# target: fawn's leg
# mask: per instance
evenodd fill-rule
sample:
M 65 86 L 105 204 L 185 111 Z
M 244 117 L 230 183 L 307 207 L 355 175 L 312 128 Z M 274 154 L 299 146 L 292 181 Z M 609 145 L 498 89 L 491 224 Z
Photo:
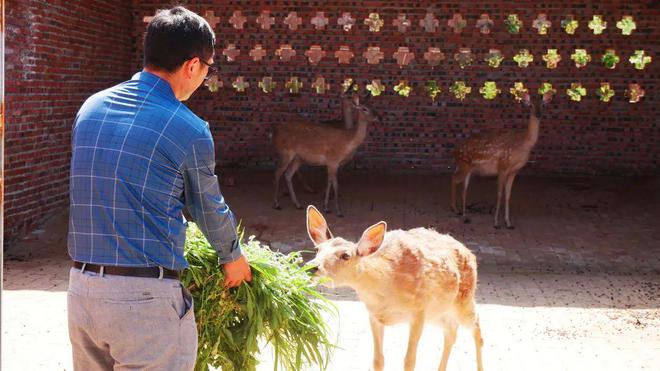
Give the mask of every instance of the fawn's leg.
M 292 182 L 292 178 L 299 168 L 301 164 L 300 158 L 296 157 L 292 161 L 287 169 L 285 173 L 285 177 L 289 191 L 290 196 L 297 209 L 301 209 L 301 206 L 298 201 L 294 190 Z
M 497 196 L 496 207 L 494 217 L 494 226 L 495 228 L 499 228 L 499 212 L 502 199 L 504 194 L 504 190 L 506 178 L 503 174 L 498 174 L 497 189 Z
M 514 181 L 517 174 L 516 173 L 509 175 L 509 176 L 506 181 L 505 192 L 505 219 L 506 227 L 510 229 L 514 228 L 510 221 L 509 213 L 510 199 L 512 187 Z
M 452 322 L 448 322 L 443 326 L 444 334 L 443 352 L 441 362 L 438 371 L 445 371 L 447 367 L 449 356 L 456 339 L 457 324 Z
M 384 325 L 372 316 L 370 316 L 370 325 L 373 337 L 374 354 L 373 361 L 373 367 L 374 371 L 382 371 L 384 367 L 383 343 L 384 331 Z
M 416 360 L 417 349 L 418 343 L 422 333 L 424 325 L 424 316 L 423 312 L 418 313 L 410 324 L 410 330 L 406 355 L 405 357 L 404 368 L 405 371 L 414 371 Z
M 282 175 L 286 170 L 293 159 L 294 159 L 295 155 L 290 153 L 280 153 L 280 160 L 277 168 L 275 172 L 274 185 L 274 208 L 279 210 L 281 208 L 278 201 L 279 193 L 279 182 Z

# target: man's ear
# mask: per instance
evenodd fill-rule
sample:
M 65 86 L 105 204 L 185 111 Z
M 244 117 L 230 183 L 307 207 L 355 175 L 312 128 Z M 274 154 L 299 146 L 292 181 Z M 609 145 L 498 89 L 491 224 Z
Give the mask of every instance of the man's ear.
M 381 246 L 384 239 L 385 234 L 387 230 L 387 222 L 382 221 L 366 229 L 357 245 L 357 251 L 359 256 L 366 256 L 371 254 L 377 250 Z
M 309 205 L 307 209 L 307 219 L 306 219 L 308 235 L 315 245 L 316 246 L 334 237 L 328 228 L 327 223 L 325 219 L 322 215 L 313 205 Z

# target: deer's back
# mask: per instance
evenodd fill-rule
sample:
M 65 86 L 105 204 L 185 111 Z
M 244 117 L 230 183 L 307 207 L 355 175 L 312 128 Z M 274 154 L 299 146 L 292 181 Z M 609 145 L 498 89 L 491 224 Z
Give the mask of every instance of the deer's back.
M 468 139 L 456 148 L 454 152 L 454 157 L 457 164 L 462 165 L 466 165 L 475 168 L 477 172 L 483 175 L 494 175 L 502 168 L 509 168 L 517 164 L 521 167 L 527 162 L 531 148 L 524 147 L 525 133 L 521 133 L 511 132 L 512 133 L 489 134 L 479 135 Z
M 349 142 L 349 133 L 345 130 L 327 125 L 313 123 L 302 121 L 296 121 L 277 124 L 274 128 L 273 142 L 277 150 L 281 152 L 294 152 L 307 162 L 318 164 L 322 164 L 326 161 L 331 160 L 342 154 Z
M 440 318 L 453 309 L 473 300 L 476 287 L 477 273 L 476 258 L 465 246 L 450 236 L 425 228 L 418 228 L 407 231 L 397 230 L 387 233 L 382 247 L 375 253 L 366 259 L 372 259 L 368 263 L 369 268 L 381 272 L 381 276 L 372 280 L 372 289 L 364 294 L 357 290 L 360 296 L 372 313 L 384 323 L 394 323 L 409 320 L 408 316 L 424 307 L 431 319 L 435 314 Z

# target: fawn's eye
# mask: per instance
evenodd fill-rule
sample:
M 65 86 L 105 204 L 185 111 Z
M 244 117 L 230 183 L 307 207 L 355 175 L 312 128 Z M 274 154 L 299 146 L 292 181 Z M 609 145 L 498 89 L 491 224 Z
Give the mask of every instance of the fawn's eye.
M 342 253 L 340 256 L 341 259 L 344 260 L 348 260 L 350 259 L 350 255 L 347 253 Z

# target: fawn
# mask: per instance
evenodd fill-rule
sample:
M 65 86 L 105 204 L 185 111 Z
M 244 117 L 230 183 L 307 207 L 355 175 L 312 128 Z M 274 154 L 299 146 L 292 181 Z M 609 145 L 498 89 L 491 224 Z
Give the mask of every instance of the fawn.
M 332 285 L 352 287 L 369 312 L 374 344 L 373 371 L 382 371 L 384 366 L 383 344 L 384 326 L 405 322 L 410 323 L 410 331 L 405 359 L 405 371 L 413 371 L 415 366 L 417 346 L 426 322 L 439 325 L 444 329 L 444 348 L 439 370 L 446 370 L 449 354 L 455 341 L 458 324 L 471 329 L 474 338 L 478 370 L 483 371 L 481 352 L 483 344 L 478 317 L 475 311 L 475 293 L 477 281 L 477 264 L 475 256 L 462 244 L 450 236 L 425 228 L 418 228 L 406 231 L 401 230 L 387 231 L 387 224 L 382 221 L 366 229 L 358 242 L 354 243 L 332 235 L 324 218 L 318 210 L 310 205 L 307 210 L 307 231 L 317 250 L 316 257 L 309 263 L 317 276 L 330 278 Z
M 523 99 L 524 104 L 530 108 L 530 116 L 527 130 L 523 132 L 511 132 L 500 134 L 491 134 L 479 135 L 469 138 L 455 149 L 454 154 L 456 168 L 451 181 L 451 207 L 454 212 L 459 213 L 456 204 L 456 189 L 462 182 L 462 215 L 466 223 L 470 221 L 466 215 L 466 201 L 467 191 L 471 175 L 475 174 L 487 176 L 498 175 L 498 189 L 496 207 L 494 218 L 494 227 L 499 229 L 499 213 L 501 201 L 504 194 L 505 216 L 506 227 L 512 229 L 509 213 L 510 196 L 513 183 L 517 174 L 528 162 L 530 154 L 538 139 L 541 114 L 541 110 L 551 99 L 551 94 L 544 95 L 540 105 L 532 102 L 528 93 Z
M 291 179 L 302 163 L 326 166 L 328 175 L 324 204 L 324 211 L 329 212 L 328 205 L 331 187 L 334 191 L 334 196 L 336 213 L 339 217 L 343 216 L 338 199 L 338 189 L 337 172 L 340 166 L 349 160 L 365 139 L 369 123 L 378 120 L 379 116 L 366 106 L 359 103 L 357 96 L 352 106 L 358 111 L 358 123 L 350 130 L 334 128 L 327 125 L 315 123 L 303 120 L 278 124 L 274 127 L 273 142 L 279 157 L 279 161 L 274 180 L 274 207 L 280 210 L 279 199 L 279 180 L 284 173 L 291 199 L 298 209 L 302 208 L 295 194 Z

